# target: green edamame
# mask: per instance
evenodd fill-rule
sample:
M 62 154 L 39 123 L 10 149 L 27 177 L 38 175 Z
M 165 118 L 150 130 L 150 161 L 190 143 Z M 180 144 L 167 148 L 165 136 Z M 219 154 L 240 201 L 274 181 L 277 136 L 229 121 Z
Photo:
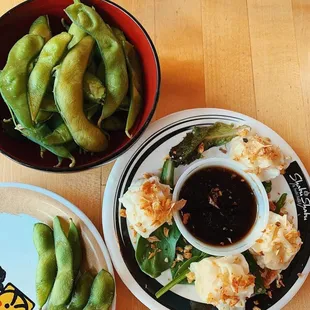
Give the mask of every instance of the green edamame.
M 29 31 L 30 34 L 39 35 L 44 38 L 45 43 L 51 39 L 52 35 L 49 22 L 49 19 L 47 15 L 43 16 L 41 16 L 36 19 L 32 24 Z
M 12 110 L 19 124 L 24 127 L 29 128 L 33 127 L 28 104 L 27 93 L 28 69 L 29 65 L 39 53 L 44 44 L 44 39 L 37 35 L 30 35 L 28 34 L 15 43 L 15 44 L 10 51 L 7 62 L 4 68 L 0 73 L 0 91 L 3 98 L 10 110 Z
M 115 286 L 114 280 L 110 273 L 102 269 L 96 276 L 91 289 L 91 294 L 87 304 L 84 310 L 108 310 L 111 305 L 113 301 L 114 296 Z
M 126 115 L 123 114 L 125 113 L 116 112 L 116 113 L 112 115 L 106 119 L 104 121 L 102 124 L 102 129 L 109 131 L 118 131 L 123 130 L 125 129 L 126 119 Z
M 93 105 L 86 109 L 85 110 L 85 106 L 84 105 L 84 109 L 87 119 L 90 120 L 91 120 L 94 115 L 99 111 L 100 106 L 97 104 L 93 104 Z
M 53 115 L 53 112 L 46 111 L 42 110 L 39 110 L 39 111 L 36 118 L 36 123 L 43 123 L 50 119 Z
M 130 100 L 128 96 L 125 96 L 125 97 L 121 104 L 119 108 L 119 110 L 123 111 L 127 111 L 128 113 L 130 105 Z
M 55 102 L 74 140 L 79 146 L 88 151 L 95 152 L 100 152 L 105 150 L 108 145 L 108 140 L 101 130 L 89 121 L 86 117 L 83 110 L 83 91 L 82 87 L 84 74 L 86 70 L 89 58 L 95 41 L 90 36 L 86 36 L 73 48 L 69 52 L 56 72 L 56 77 L 54 89 Z
M 89 272 L 85 272 L 78 280 L 77 284 L 76 285 L 75 290 L 70 303 L 68 307 L 68 310 L 82 310 L 86 305 L 90 296 L 91 289 L 94 279 L 94 278 Z
M 34 225 L 33 238 L 34 244 L 38 253 L 39 257 L 36 274 L 36 288 L 37 304 L 40 309 L 44 306 L 49 296 L 53 286 L 55 279 L 57 271 L 57 266 L 56 261 L 54 241 L 53 232 L 50 227 L 42 223 L 38 223 Z
M 99 78 L 92 74 L 88 72 L 87 71 L 84 75 L 83 82 L 83 88 L 86 99 L 91 100 L 89 101 L 95 102 L 99 104 L 103 104 L 106 96 L 106 90 Z
M 62 229 L 60 221 L 58 217 L 55 217 L 53 223 L 54 232 L 55 250 L 57 265 L 57 269 L 58 267 L 56 278 L 52 290 L 49 303 L 52 306 L 58 307 L 59 306 L 66 305 L 71 295 L 73 287 L 74 280 L 73 267 L 73 255 L 71 247 L 69 242 L 67 238 Z
M 53 132 L 45 137 L 44 140 L 45 143 L 51 145 L 59 145 L 67 143 L 74 140 L 73 139 L 72 136 L 68 128 L 64 122 L 58 126 Z
M 48 87 L 51 78 L 51 74 L 53 69 L 57 63 L 61 60 L 66 50 L 66 48 L 72 37 L 71 35 L 65 32 L 63 32 L 55 36 L 48 41 L 43 48 L 40 54 L 36 64 L 30 75 L 28 83 L 28 94 L 29 106 L 31 114 L 32 120 L 35 121 L 40 109 L 41 103 Z
M 68 235 L 68 240 L 70 244 L 73 254 L 73 268 L 74 276 L 75 278 L 78 274 L 80 268 L 82 257 L 82 250 L 81 246 L 80 235 L 78 230 L 72 219 L 70 219 L 70 223 Z
M 133 127 L 139 114 L 142 107 L 143 102 L 142 93 L 142 69 L 136 52 L 134 46 L 127 41 L 122 31 L 118 29 L 113 29 L 114 32 L 117 38 L 121 41 L 125 55 L 128 72 L 129 80 L 130 103 L 128 115 L 126 124 L 125 133 L 130 139 L 132 136 L 129 132 Z
M 105 66 L 103 61 L 101 61 L 97 69 L 96 74 L 97 76 L 104 85 L 105 82 Z
M 100 50 L 105 67 L 105 83 L 107 95 L 106 97 L 101 116 L 98 122 L 99 128 L 103 119 L 107 118 L 115 112 L 123 100 L 128 90 L 128 76 L 127 74 L 125 57 L 120 43 L 116 38 L 109 26 L 107 26 L 98 13 L 91 8 L 81 3 L 76 2 L 65 9 L 65 11 L 72 21 L 95 39 Z
M 43 111 L 52 112 L 58 112 L 53 96 L 47 95 L 45 95 L 43 99 L 41 104 L 41 108 L 39 108 Z
M 72 23 L 69 28 L 68 33 L 72 35 L 72 39 L 69 44 L 68 47 L 68 49 L 70 49 L 78 43 L 87 35 L 87 33 L 79 27 L 76 24 Z
M 75 163 L 75 158 L 74 158 L 66 147 L 61 145 L 51 145 L 47 144 L 44 140 L 45 137 L 51 133 L 51 131 L 45 123 L 41 125 L 34 128 L 25 128 L 18 124 L 15 128 L 21 132 L 21 134 L 30 140 L 38 144 L 42 147 L 48 150 L 54 154 L 59 158 L 67 158 L 71 160 L 71 165 L 70 163 L 69 167 L 74 167 Z

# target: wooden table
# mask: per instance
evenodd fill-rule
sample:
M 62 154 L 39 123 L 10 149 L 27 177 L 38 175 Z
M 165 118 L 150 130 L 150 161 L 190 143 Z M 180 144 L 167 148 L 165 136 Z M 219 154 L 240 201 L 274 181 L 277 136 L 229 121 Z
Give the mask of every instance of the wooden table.
M 266 124 L 279 133 L 296 151 L 308 170 L 310 170 L 309 141 L 310 125 L 310 0 L 116 0 L 119 4 L 136 16 L 145 27 L 155 43 L 160 58 L 162 75 L 161 95 L 155 119 L 183 109 L 203 107 L 216 107 L 234 110 L 251 116 Z M 9 181 L 22 182 L 41 186 L 57 193 L 69 200 L 83 210 L 101 232 L 101 209 L 102 197 L 112 164 L 104 167 L 77 174 L 55 174 L 39 172 L 21 166 L 1 155 L 0 166 L 0 181 Z M 118 277 L 117 282 L 117 310 L 146 309 L 128 290 Z M 303 287 L 285 309 L 309 309 L 306 292 L 310 290 L 310 277 Z M 0 0 L 0 15 L 22 1 L 18 0 Z

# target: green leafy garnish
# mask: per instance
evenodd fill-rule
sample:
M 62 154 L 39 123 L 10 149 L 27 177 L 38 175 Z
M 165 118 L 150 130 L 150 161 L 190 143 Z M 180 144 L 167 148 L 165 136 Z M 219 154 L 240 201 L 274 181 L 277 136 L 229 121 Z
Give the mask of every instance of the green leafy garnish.
M 249 265 L 250 273 L 254 275 L 255 277 L 255 284 L 254 293 L 257 294 L 266 294 L 266 289 L 264 285 L 264 282 L 261 275 L 259 266 L 257 265 L 256 261 L 253 256 L 249 251 L 247 251 L 243 253 L 243 254 Z
M 286 202 L 287 194 L 288 193 L 283 193 L 280 197 L 278 201 L 276 202 L 276 206 L 275 213 L 279 214 L 281 210 L 284 206 Z
M 159 298 L 173 287 L 178 284 L 180 284 L 185 280 L 187 275 L 190 271 L 189 267 L 191 263 L 199 261 L 209 256 L 206 254 L 202 254 L 202 255 L 193 257 L 189 260 L 187 260 L 179 270 L 174 279 L 167 284 L 158 291 L 155 293 L 156 298 Z
M 174 164 L 172 160 L 171 159 L 167 159 L 164 164 L 162 170 L 160 178 L 160 182 L 164 184 L 169 185 L 172 189 L 174 186 Z
M 189 259 L 186 259 L 185 256 L 183 261 L 181 261 L 177 262 L 171 269 L 172 278 L 174 279 L 176 277 L 184 270 L 184 266 L 186 266 L 187 262 L 192 260 L 194 257 L 198 257 L 204 254 L 204 253 L 194 247 L 191 248 L 190 252 L 192 255 L 193 256 Z M 176 245 L 176 248 L 181 248 L 184 250 L 186 245 L 189 245 L 189 243 L 181 236 L 178 241 Z M 185 278 L 180 284 L 188 284 L 188 282 Z M 189 262 L 189 264 L 185 269 L 191 264 Z M 178 252 L 177 250 L 176 255 Z
M 152 233 L 149 238 L 146 239 L 140 236 L 138 240 L 135 255 L 140 268 L 144 272 L 150 276 L 154 278 L 158 277 L 162 272 L 170 268 L 174 259 L 175 255 L 175 251 L 177 242 L 181 234 L 177 227 L 174 221 L 172 225 L 166 223 L 161 226 Z M 154 240 L 158 240 L 160 241 L 151 242 L 152 238 Z
M 263 185 L 268 195 L 272 190 L 272 182 L 270 181 L 267 181 L 263 182 Z
M 186 135 L 184 139 L 177 145 L 171 149 L 169 154 L 175 165 L 176 168 L 180 165 L 185 165 L 189 164 L 195 160 L 201 158 L 201 154 L 206 150 L 214 146 L 219 146 L 230 142 L 233 138 L 237 136 L 238 132 L 244 127 L 236 127 L 232 124 L 227 124 L 218 122 L 213 125 L 208 127 L 194 127 L 192 131 Z

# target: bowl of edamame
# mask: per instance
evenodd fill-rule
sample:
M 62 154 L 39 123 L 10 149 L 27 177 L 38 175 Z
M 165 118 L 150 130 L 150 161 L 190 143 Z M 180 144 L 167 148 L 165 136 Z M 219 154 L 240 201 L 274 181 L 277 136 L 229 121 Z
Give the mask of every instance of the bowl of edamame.
M 26 166 L 40 170 L 58 172 L 70 172 L 79 171 L 106 164 L 124 153 L 137 141 L 148 125 L 155 111 L 159 95 L 160 81 L 160 65 L 155 48 L 148 34 L 137 20 L 128 12 L 113 2 L 97 0 L 29 0 L 12 9 L 0 18 L 0 30 L 2 41 L 0 53 L 0 116 L 2 127 L 0 134 L 0 151 L 14 160 Z

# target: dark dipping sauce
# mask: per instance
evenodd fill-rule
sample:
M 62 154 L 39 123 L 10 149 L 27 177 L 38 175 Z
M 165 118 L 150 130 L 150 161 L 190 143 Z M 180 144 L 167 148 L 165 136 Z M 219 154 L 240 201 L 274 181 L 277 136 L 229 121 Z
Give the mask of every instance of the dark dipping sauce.
M 237 242 L 245 237 L 251 229 L 255 221 L 257 212 L 257 205 L 256 198 L 248 182 L 235 172 L 226 168 L 215 166 L 201 169 L 191 175 L 186 181 L 180 191 L 179 198 L 188 200 L 185 206 L 180 212 L 184 223 L 189 232 L 204 243 L 217 246 L 225 246 Z

